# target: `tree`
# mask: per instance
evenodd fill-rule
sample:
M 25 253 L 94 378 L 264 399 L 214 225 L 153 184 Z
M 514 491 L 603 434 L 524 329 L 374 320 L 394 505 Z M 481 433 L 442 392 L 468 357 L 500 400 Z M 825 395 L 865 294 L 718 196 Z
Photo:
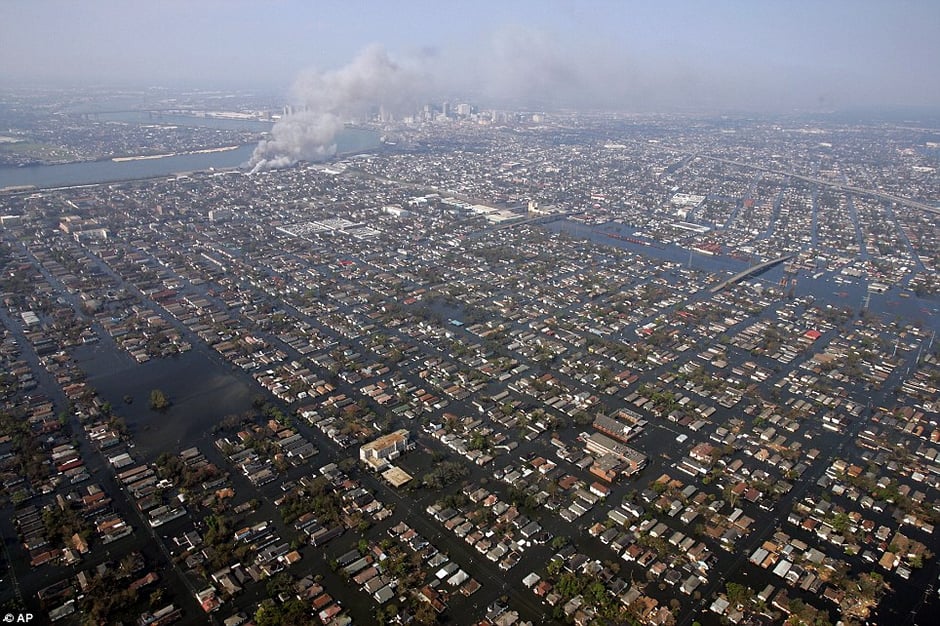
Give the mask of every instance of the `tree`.
M 486 436 L 480 433 L 475 433 L 471 438 L 467 446 L 467 450 L 485 450 L 489 447 L 488 442 Z
M 158 587 L 150 594 L 149 599 L 149 605 L 151 609 L 157 608 L 163 599 L 164 595 L 164 590 L 162 587 Z
M 162 390 L 158 389 L 153 389 L 150 394 L 150 403 L 151 409 L 159 411 L 164 411 L 170 406 L 170 402 Z
M 117 574 L 118 578 L 127 578 L 134 574 L 139 569 L 139 565 L 136 554 L 128 554 L 121 559 L 119 565 Z
M 753 591 L 746 586 L 732 582 L 728 582 L 726 585 L 726 590 L 729 602 L 734 606 L 745 605 L 750 601 L 753 595 Z
M 423 481 L 424 485 L 433 489 L 440 489 L 450 484 L 452 484 L 464 478 L 469 474 L 469 470 L 459 461 L 446 461 L 439 464 L 424 476 Z
M 414 616 L 416 623 L 422 625 L 437 624 L 437 614 L 433 607 L 428 602 L 420 602 L 416 608 Z
M 292 589 L 292 583 L 290 575 L 285 572 L 281 572 L 268 579 L 265 588 L 270 598 L 277 598 L 281 593 L 290 592 Z
M 282 613 L 279 607 L 270 599 L 266 599 L 261 604 L 256 611 L 254 617 L 255 623 L 259 626 L 277 626 L 281 623 L 282 617 Z
M 30 497 L 24 489 L 20 489 L 12 494 L 11 499 L 12 504 L 17 507 L 27 500 Z
M 836 532 L 843 534 L 848 530 L 850 522 L 849 516 L 844 512 L 839 512 L 831 519 L 831 525 Z

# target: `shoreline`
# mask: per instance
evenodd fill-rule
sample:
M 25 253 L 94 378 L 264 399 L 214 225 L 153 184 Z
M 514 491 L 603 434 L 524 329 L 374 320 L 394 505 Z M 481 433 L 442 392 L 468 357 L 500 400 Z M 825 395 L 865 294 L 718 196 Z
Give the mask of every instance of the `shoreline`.
M 90 187 L 106 184 L 118 184 L 183 176 L 206 172 L 221 173 L 229 173 L 237 171 L 243 171 L 247 174 L 248 170 L 244 168 L 246 162 L 238 165 L 225 167 L 211 167 L 192 169 L 185 169 L 170 173 L 147 176 L 132 176 L 112 180 L 48 186 L 28 185 L 16 185 L 0 187 L 0 195 L 11 195 L 19 193 L 34 193 L 40 191 L 51 191 Z M 360 154 L 366 154 L 384 149 L 383 144 L 369 149 L 351 150 L 337 153 L 329 159 L 318 163 L 329 163 Z M 195 153 L 183 153 L 172 156 L 186 156 L 192 154 L 197 154 L 232 151 L 249 146 L 258 145 L 253 143 L 221 149 L 209 149 Z M 125 163 L 146 160 L 156 160 L 163 157 L 130 157 L 120 162 Z M 306 161 L 299 161 L 287 167 L 293 167 L 301 163 L 315 163 Z M 102 161 L 83 161 L 74 164 L 89 163 L 98 163 Z
M 107 160 L 117 163 L 145 160 L 151 160 L 179 156 L 225 152 L 239 149 L 243 146 L 235 145 L 233 146 L 225 146 L 221 147 L 192 150 L 188 151 L 148 155 L 113 157 Z
M 83 159 L 62 161 L 44 162 L 34 162 L 23 164 L 0 164 L 0 170 L 29 170 L 55 167 L 74 166 L 97 163 L 119 163 L 146 160 L 152 160 L 164 158 L 232 151 L 248 145 L 254 145 L 254 143 L 243 144 L 166 153 L 116 156 L 104 156 Z

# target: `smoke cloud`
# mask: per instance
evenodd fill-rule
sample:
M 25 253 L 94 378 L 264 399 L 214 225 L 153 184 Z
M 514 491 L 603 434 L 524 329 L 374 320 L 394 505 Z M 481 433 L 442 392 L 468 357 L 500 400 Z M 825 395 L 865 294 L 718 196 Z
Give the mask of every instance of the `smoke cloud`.
M 530 28 L 518 27 L 507 27 L 495 32 L 489 42 L 489 62 L 483 68 L 481 91 L 484 96 L 497 101 L 534 104 L 542 103 L 565 104 L 570 95 L 586 88 L 584 68 L 577 65 L 578 59 L 573 51 L 559 45 L 559 40 L 546 32 Z
M 379 44 L 365 48 L 348 65 L 332 71 L 305 71 L 295 81 L 291 91 L 292 113 L 281 118 L 273 127 L 269 137 L 258 144 L 249 163 L 252 172 L 289 166 L 299 161 L 323 161 L 337 154 L 337 138 L 347 121 L 378 113 L 379 106 L 394 114 L 415 112 L 417 105 L 445 100 L 474 102 L 484 106 L 553 109 L 562 108 L 652 112 L 748 110 L 779 110 L 783 103 L 797 105 L 811 94 L 821 94 L 834 87 L 835 96 L 851 92 L 850 77 L 817 68 L 805 71 L 798 67 L 774 66 L 772 70 L 738 61 L 732 70 L 679 55 L 648 58 L 602 36 L 588 40 L 528 27 L 508 26 L 473 40 L 473 45 L 427 46 L 401 52 L 393 60 Z
M 336 139 L 346 120 L 372 113 L 380 106 L 392 110 L 398 110 L 407 102 L 416 82 L 416 73 L 392 61 L 382 46 L 374 45 L 365 49 L 349 64 L 337 70 L 325 72 L 311 71 L 305 72 L 296 80 L 292 89 L 295 112 L 278 120 L 272 129 L 270 138 L 259 143 L 249 164 L 252 172 L 287 166 L 301 160 L 322 161 L 336 154 Z

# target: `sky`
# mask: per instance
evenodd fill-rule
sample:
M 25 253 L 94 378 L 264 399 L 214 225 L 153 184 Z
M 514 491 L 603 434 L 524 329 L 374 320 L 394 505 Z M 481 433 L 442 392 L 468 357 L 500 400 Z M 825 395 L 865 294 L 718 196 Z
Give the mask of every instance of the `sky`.
M 409 83 L 425 97 L 477 99 L 483 104 L 515 104 L 534 107 L 574 107 L 639 112 L 696 110 L 751 111 L 829 110 L 858 107 L 899 106 L 940 108 L 940 2 L 929 0 L 646 1 L 478 0 L 474 2 L 330 0 L 3 0 L 0 4 L 0 84 L 204 87 L 267 90 L 287 95 L 298 76 L 313 69 L 323 72 L 343 67 L 366 48 L 378 46 L 420 80 Z

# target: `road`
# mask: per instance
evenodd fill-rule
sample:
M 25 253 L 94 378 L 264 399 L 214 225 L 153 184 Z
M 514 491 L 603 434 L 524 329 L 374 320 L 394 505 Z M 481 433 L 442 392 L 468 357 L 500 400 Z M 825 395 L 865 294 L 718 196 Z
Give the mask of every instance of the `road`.
M 870 196 L 936 214 L 940 216 L 940 207 L 928 205 L 911 199 L 898 197 L 877 190 L 867 189 L 843 183 L 838 183 L 818 178 L 798 174 L 794 172 L 775 169 L 753 164 L 705 155 L 699 155 L 701 158 L 736 166 L 793 178 L 847 192 Z
M 760 273 L 767 269 L 791 259 L 794 255 L 791 254 L 772 259 L 746 269 L 725 280 L 709 289 L 710 293 L 715 294 L 721 291 L 727 287 L 736 283 L 746 278 Z

